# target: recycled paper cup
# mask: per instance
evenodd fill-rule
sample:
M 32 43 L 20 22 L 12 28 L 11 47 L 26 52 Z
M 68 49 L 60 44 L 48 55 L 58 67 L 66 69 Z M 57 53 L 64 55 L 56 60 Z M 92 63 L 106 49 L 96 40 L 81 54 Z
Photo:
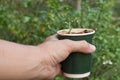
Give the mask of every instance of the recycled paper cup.
M 61 61 L 62 66 L 62 70 L 65 77 L 72 78 L 81 78 L 88 77 L 90 75 L 91 69 L 91 65 L 92 55 L 90 54 L 86 54 L 82 52 L 73 52 L 67 57 L 69 58 L 65 59 L 62 63 Z M 95 31 L 96 30 L 90 29 L 79 28 L 77 29 L 72 29 L 70 33 L 68 33 L 69 31 L 69 29 L 66 29 L 60 30 L 57 32 L 58 36 L 58 39 L 62 40 L 63 39 L 68 39 L 76 41 L 85 40 L 90 43 L 92 44 L 92 39 L 94 35 Z

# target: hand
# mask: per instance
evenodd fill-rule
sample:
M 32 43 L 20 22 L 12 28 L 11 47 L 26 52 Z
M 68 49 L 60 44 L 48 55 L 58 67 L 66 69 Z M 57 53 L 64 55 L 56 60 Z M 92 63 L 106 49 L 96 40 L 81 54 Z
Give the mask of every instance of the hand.
M 44 67 L 43 71 L 41 71 L 43 75 L 42 75 L 44 79 L 51 79 L 61 72 L 60 65 L 59 63 L 67 58 L 70 53 L 73 52 L 79 52 L 90 53 L 94 52 L 96 48 L 94 48 L 96 47 L 90 44 L 85 41 L 78 41 L 66 40 L 68 39 L 64 40 L 59 40 L 55 37 L 57 36 L 55 35 L 48 37 L 42 44 L 38 46 L 41 50 L 42 53 L 40 53 L 44 55 L 39 57 L 42 57 L 43 61 L 42 59 L 43 62 L 42 62 L 44 65 L 39 64 L 42 66 L 44 66 Z M 40 76 L 39 78 L 41 78 Z
M 61 72 L 60 65 L 59 63 L 67 58 L 70 53 L 73 52 L 83 52 L 87 54 L 87 53 L 91 53 L 95 51 L 95 47 L 94 46 L 90 44 L 85 41 L 80 41 L 64 40 L 58 40 L 55 35 L 52 36 L 48 37 L 43 43 L 37 46 L 24 45 L 18 44 L 15 43 L 2 40 L 0 40 L 0 80 L 26 80 L 30 79 L 37 80 L 49 80 L 51 79 Z

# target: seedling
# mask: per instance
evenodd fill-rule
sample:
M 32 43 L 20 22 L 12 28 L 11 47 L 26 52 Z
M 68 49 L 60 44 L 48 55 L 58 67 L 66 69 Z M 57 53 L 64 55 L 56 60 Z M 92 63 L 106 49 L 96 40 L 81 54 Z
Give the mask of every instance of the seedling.
M 69 28 L 68 34 L 70 34 L 72 29 L 71 24 L 70 20 L 68 24 Z

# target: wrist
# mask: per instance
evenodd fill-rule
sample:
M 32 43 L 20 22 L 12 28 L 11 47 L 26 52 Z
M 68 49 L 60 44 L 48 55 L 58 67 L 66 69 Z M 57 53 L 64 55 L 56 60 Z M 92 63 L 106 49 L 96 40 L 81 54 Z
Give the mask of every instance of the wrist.
M 29 79 L 32 79 L 37 77 L 37 75 L 38 77 L 41 72 L 39 71 L 42 70 L 42 65 L 41 67 L 42 63 L 42 60 L 39 55 L 41 54 L 39 48 L 36 46 L 28 46 L 26 47 L 28 52 L 27 55 L 27 59 L 28 61 L 26 63 L 26 68 L 27 68 L 24 74 L 23 73 L 23 77 L 25 77 Z
M 28 75 L 29 79 L 38 79 L 36 78 L 42 79 L 46 78 L 47 74 L 46 74 L 48 70 L 47 69 L 48 65 L 46 63 L 45 59 L 46 59 L 44 55 L 44 48 L 43 48 L 40 46 L 28 46 L 27 48 L 28 50 L 29 62 L 27 62 L 31 64 L 28 66 L 27 74 L 24 75 L 26 78 Z

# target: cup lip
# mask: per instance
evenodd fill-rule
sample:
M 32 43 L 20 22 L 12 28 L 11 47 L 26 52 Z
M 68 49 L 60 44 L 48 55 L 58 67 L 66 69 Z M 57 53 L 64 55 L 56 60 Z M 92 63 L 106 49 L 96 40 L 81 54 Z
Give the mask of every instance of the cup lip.
M 78 30 L 92 30 L 92 32 L 80 34 L 65 34 L 59 33 L 63 31 L 68 31 L 70 29 L 64 29 L 57 31 L 57 34 L 63 36 L 81 36 L 90 35 L 95 33 L 95 30 L 88 28 L 74 28 L 71 30 L 75 30 L 73 31 Z

